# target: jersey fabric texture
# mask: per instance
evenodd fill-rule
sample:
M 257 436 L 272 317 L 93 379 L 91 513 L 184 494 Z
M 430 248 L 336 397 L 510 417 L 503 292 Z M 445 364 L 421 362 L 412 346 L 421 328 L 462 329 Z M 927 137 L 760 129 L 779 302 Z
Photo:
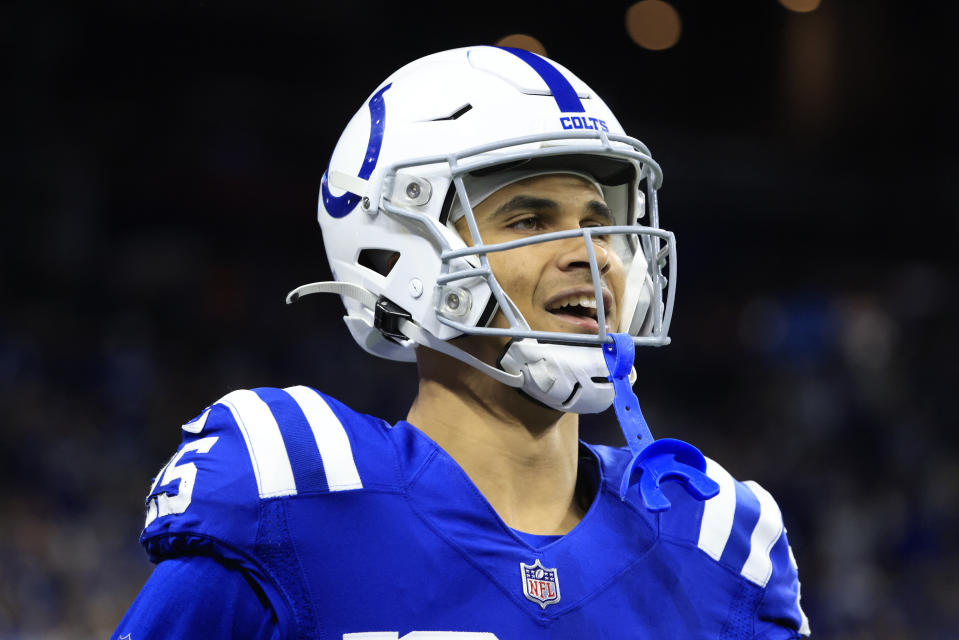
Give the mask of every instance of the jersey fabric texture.
M 566 536 L 533 536 L 514 531 L 501 520 L 456 462 L 415 426 L 402 421 L 395 425 L 357 412 L 310 388 L 235 390 L 183 426 L 183 443 L 155 480 L 147 501 L 147 521 L 140 540 L 158 567 L 116 631 L 114 638 L 172 637 L 163 626 L 177 617 L 176 637 L 237 638 L 411 639 L 644 638 L 796 638 L 809 632 L 800 605 L 797 571 L 776 502 L 756 482 L 739 483 L 710 459 L 706 473 L 720 484 L 721 494 L 704 503 L 690 498 L 682 488 L 668 482 L 663 487 L 673 507 L 657 515 L 643 508 L 637 491 L 621 501 L 616 487 L 631 457 L 627 449 L 581 445 L 580 481 L 594 498 L 583 520 Z
M 154 571 L 127 613 L 125 625 L 137 631 L 118 634 L 114 637 L 144 640 L 167 638 L 230 638 L 268 640 L 280 640 L 279 628 L 268 599 L 247 574 L 208 556 L 183 556 L 162 561 Z

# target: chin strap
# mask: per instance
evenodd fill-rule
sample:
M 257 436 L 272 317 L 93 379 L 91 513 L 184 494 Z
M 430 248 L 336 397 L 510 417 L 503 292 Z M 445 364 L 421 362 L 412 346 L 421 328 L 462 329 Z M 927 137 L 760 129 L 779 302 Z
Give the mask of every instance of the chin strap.
M 706 500 L 719 494 L 719 485 L 705 474 L 706 462 L 701 452 L 693 446 L 680 440 L 667 438 L 654 441 L 640 408 L 638 399 L 632 390 L 628 377 L 633 365 L 635 348 L 631 337 L 626 334 L 608 334 L 614 341 L 603 345 L 603 352 L 614 390 L 614 409 L 633 458 L 622 479 L 620 487 L 620 496 L 623 501 L 630 486 L 638 483 L 643 502 L 649 511 L 660 512 L 669 509 L 671 504 L 659 486 L 668 480 L 679 482 L 696 500 Z
M 371 309 L 375 308 L 378 300 L 377 296 L 361 286 L 346 282 L 328 281 L 326 282 L 316 282 L 302 285 L 289 292 L 286 298 L 286 303 L 291 304 L 297 301 L 300 297 L 317 293 L 333 293 L 338 295 L 352 297 Z
M 524 373 L 511 373 L 492 367 L 463 350 L 437 338 L 409 319 L 399 318 L 397 326 L 400 334 L 417 344 L 443 353 L 482 371 L 505 385 L 513 387 L 521 387 L 524 382 Z M 377 295 L 361 286 L 347 282 L 329 281 L 327 282 L 316 282 L 300 286 L 289 292 L 286 299 L 287 304 L 292 304 L 303 296 L 318 293 L 331 293 L 356 299 L 369 309 L 376 309 L 380 299 Z

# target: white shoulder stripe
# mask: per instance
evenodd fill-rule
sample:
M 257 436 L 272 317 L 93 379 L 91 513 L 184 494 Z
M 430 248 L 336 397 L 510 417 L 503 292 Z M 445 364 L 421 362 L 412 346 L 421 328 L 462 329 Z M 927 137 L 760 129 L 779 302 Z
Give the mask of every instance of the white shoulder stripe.
M 355 462 L 348 436 L 342 424 L 321 396 L 310 388 L 302 386 L 295 386 L 284 389 L 301 408 L 313 432 L 323 464 L 329 490 L 336 491 L 359 489 L 363 487 Z
M 187 423 L 182 425 L 182 429 L 190 433 L 197 434 L 201 433 L 204 427 L 211 410 L 211 408 L 207 408 L 201 415 Z
M 742 575 L 759 586 L 765 587 L 772 575 L 772 562 L 770 556 L 772 547 L 781 536 L 784 528 L 782 517 L 778 506 L 773 497 L 755 481 L 745 481 L 744 484 L 751 490 L 758 500 L 760 505 L 760 514 L 759 519 L 751 534 L 749 555 L 741 571 Z
M 709 556 L 718 561 L 722 555 L 732 530 L 736 507 L 736 495 L 735 482 L 730 474 L 712 459 L 706 458 L 707 467 L 706 474 L 720 485 L 720 493 L 705 502 L 698 543 L 699 548 L 706 552 Z
M 218 401 L 230 410 L 243 436 L 250 455 L 260 498 L 297 494 L 296 485 L 287 452 L 277 422 L 267 404 L 261 400 L 255 392 L 248 390 L 237 390 L 228 394 Z

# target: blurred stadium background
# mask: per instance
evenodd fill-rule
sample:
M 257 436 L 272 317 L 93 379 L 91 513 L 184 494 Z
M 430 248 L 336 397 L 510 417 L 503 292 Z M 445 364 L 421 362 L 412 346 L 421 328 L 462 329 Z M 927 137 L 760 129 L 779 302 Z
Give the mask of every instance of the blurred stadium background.
M 672 347 L 638 352 L 638 392 L 655 435 L 687 438 L 739 476 L 762 482 L 780 501 L 803 578 L 803 602 L 816 638 L 957 638 L 959 623 L 959 464 L 955 432 L 959 352 L 956 255 L 959 232 L 957 4 L 901 1 L 656 2 L 501 3 L 299 2 L 5 3 L 0 12 L 4 74 L 3 208 L 0 253 L 0 638 L 94 638 L 109 635 L 152 568 L 137 543 L 147 483 L 179 443 L 179 425 L 232 388 L 310 384 L 370 413 L 400 419 L 413 393 L 413 369 L 367 357 L 349 340 L 334 298 L 312 298 L 288 308 L 282 298 L 293 286 L 328 276 L 314 214 L 318 183 L 337 136 L 377 83 L 403 63 L 434 51 L 526 34 L 600 92 L 631 134 L 648 143 L 666 171 L 661 203 L 663 224 L 678 234 L 680 276 Z M 587 440 L 616 442 L 611 413 L 585 420 Z

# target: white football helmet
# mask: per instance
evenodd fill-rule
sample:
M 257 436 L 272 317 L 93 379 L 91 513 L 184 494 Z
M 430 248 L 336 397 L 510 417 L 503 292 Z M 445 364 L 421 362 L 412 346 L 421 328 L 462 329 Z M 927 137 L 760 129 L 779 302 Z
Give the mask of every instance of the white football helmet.
M 663 175 L 644 143 L 626 136 L 610 109 L 587 85 L 561 65 L 527 51 L 480 45 L 434 54 L 406 65 L 384 81 L 349 122 L 336 147 L 322 180 L 318 217 L 335 282 L 306 284 L 289 293 L 288 303 L 311 292 L 339 293 L 348 312 L 344 318 L 354 339 L 369 353 L 393 360 L 414 361 L 417 346 L 444 352 L 556 409 L 580 413 L 602 412 L 614 399 L 601 347 L 607 341 L 604 304 L 597 304 L 597 334 L 533 331 L 491 272 L 487 254 L 581 235 L 589 258 L 596 301 L 602 301 L 602 283 L 591 236 L 606 235 L 624 263 L 626 283 L 620 323 L 612 330 L 633 335 L 635 345 L 666 345 L 674 297 L 676 256 L 674 234 L 659 228 L 656 193 Z M 506 243 L 484 245 L 471 207 L 496 189 L 527 176 L 575 172 L 599 185 L 617 225 L 547 233 Z M 465 334 L 503 336 L 512 339 L 499 361 L 491 366 L 456 346 L 452 339 Z M 452 226 L 451 215 L 465 217 L 474 242 L 469 246 Z M 497 309 L 504 314 L 510 328 L 488 327 Z

